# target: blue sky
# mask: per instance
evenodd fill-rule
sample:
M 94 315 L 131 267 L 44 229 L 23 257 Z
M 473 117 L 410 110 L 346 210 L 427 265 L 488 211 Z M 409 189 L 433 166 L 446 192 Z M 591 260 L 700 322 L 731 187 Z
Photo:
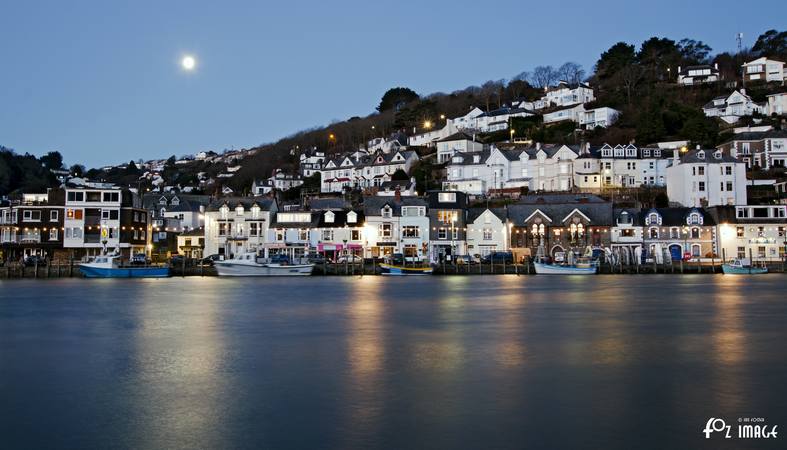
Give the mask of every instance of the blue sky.
M 507 78 L 538 65 L 577 61 L 589 72 L 600 53 L 619 40 L 636 43 L 656 34 L 678 40 L 687 36 L 708 43 L 716 52 L 735 49 L 735 32 L 744 32 L 744 45 L 751 46 L 760 33 L 770 28 L 784 29 L 787 1 L 765 1 L 750 9 L 731 1 L 663 1 L 644 7 L 633 1 L 472 2 L 461 0 L 403 1 L 202 1 L 128 2 L 124 5 L 98 1 L 2 1 L 0 14 L 0 144 L 37 155 L 59 149 L 68 164 L 79 162 L 90 166 L 192 153 L 200 150 L 249 147 L 274 140 L 298 130 L 372 112 L 386 88 L 402 85 L 424 94 L 437 91 L 448 92 L 491 79 Z M 188 74 L 179 67 L 179 59 L 188 52 L 198 58 L 197 70 Z

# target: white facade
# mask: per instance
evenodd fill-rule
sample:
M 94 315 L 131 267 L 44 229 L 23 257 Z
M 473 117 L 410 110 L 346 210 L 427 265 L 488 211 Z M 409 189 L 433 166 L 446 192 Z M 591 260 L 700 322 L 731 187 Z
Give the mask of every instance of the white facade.
M 787 228 L 787 206 L 781 205 L 736 205 L 733 219 L 720 223 L 718 236 L 721 253 L 727 260 L 735 258 L 749 258 L 755 262 L 762 261 L 775 261 L 783 258 Z
M 698 207 L 724 205 L 747 205 L 746 186 L 746 173 L 745 164 L 731 157 L 723 155 L 720 150 L 708 150 L 696 149 L 688 152 L 679 159 L 677 153 L 671 164 L 667 169 L 667 194 L 671 202 L 676 202 L 686 207 Z
M 437 142 L 437 163 L 443 163 L 449 161 L 455 153 L 481 152 L 483 149 L 483 144 L 475 141 L 473 136 L 467 135 L 463 133 L 458 133 L 448 137 Z
M 205 255 L 222 254 L 228 257 L 239 253 L 262 250 L 273 214 L 276 210 L 276 202 L 269 199 L 241 198 L 229 198 L 220 200 L 209 207 L 205 213 Z
M 787 78 L 785 75 L 784 62 L 769 59 L 765 57 L 761 57 L 752 61 L 742 64 L 745 81 L 754 81 L 777 82 L 783 83 Z
M 717 63 L 713 66 L 707 65 L 691 66 L 684 68 L 678 67 L 678 84 L 686 86 L 715 82 L 719 80 L 720 76 Z
M 399 169 L 409 174 L 413 165 L 419 159 L 417 153 L 411 150 L 405 150 L 388 154 L 378 152 L 366 158 L 356 159 L 346 156 L 335 159 L 328 160 L 321 170 L 321 192 L 340 192 L 346 188 L 369 188 L 381 186 L 384 182 L 391 181 L 391 177 Z
M 717 117 L 728 123 L 734 123 L 744 116 L 750 116 L 757 112 L 763 112 L 764 108 L 753 101 L 749 96 L 745 94 L 745 90 L 736 90 L 729 95 L 717 97 L 703 107 L 703 111 L 707 117 Z
M 313 175 L 319 171 L 325 160 L 325 153 L 322 151 L 318 151 L 315 149 L 302 153 L 299 157 L 299 173 L 304 177 L 308 177 Z
M 519 103 L 518 106 L 524 108 L 532 110 L 538 110 L 550 107 L 560 107 L 585 103 L 592 102 L 595 98 L 593 89 L 587 84 L 581 83 L 572 87 L 568 83 L 561 81 L 558 86 L 547 90 L 544 96 L 537 100 L 531 102 L 525 101 Z
M 774 115 L 787 115 L 787 93 L 779 93 L 777 94 L 772 94 L 767 96 L 767 101 L 765 114 L 769 116 Z
M 466 238 L 468 254 L 483 257 L 493 252 L 508 250 L 508 231 L 505 218 L 505 213 L 503 209 L 496 209 L 494 212 L 489 209 L 485 209 L 477 216 L 472 210 L 468 212 L 474 216 L 472 221 L 468 220 Z
M 592 129 L 598 127 L 605 128 L 615 122 L 619 116 L 620 112 L 612 108 L 605 107 L 596 108 L 590 109 L 580 113 L 578 123 L 586 129 Z

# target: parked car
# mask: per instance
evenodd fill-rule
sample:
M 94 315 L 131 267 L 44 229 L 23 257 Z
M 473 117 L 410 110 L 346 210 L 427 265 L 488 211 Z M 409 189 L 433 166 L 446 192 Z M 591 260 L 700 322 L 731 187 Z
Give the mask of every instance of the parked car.
M 178 267 L 182 267 L 186 261 L 186 258 L 182 255 L 175 255 L 170 258 L 170 266 Z
M 486 255 L 481 259 L 481 263 L 485 263 L 487 264 L 491 263 L 498 264 L 513 264 L 514 262 L 513 253 L 509 251 L 503 251 L 501 252 L 492 252 Z
M 348 254 L 350 255 L 343 255 L 339 256 L 336 260 L 336 263 L 341 264 L 349 263 L 350 264 L 358 264 L 363 263 L 363 259 L 361 256 L 353 254 Z
M 28 267 L 39 265 L 37 266 L 46 266 L 46 260 L 44 257 L 37 255 L 31 255 L 24 259 L 24 265 Z
M 312 253 L 308 255 L 307 254 L 307 259 L 309 263 L 310 263 L 318 265 L 322 265 L 326 263 L 326 259 L 323 254 L 316 253 Z
M 477 261 L 473 256 L 469 255 L 456 255 L 455 258 L 456 264 L 461 265 L 467 265 L 476 263 Z
M 281 264 L 283 265 L 290 264 L 290 257 L 284 254 L 274 254 L 276 255 L 273 255 L 269 258 L 269 262 L 275 264 Z
M 130 264 L 133 265 L 147 265 L 151 263 L 151 260 L 146 255 L 142 253 L 138 253 L 133 255 L 130 260 Z
M 224 260 L 224 255 L 216 254 L 212 254 L 200 260 L 200 265 L 207 266 L 213 266 L 215 261 L 219 261 Z

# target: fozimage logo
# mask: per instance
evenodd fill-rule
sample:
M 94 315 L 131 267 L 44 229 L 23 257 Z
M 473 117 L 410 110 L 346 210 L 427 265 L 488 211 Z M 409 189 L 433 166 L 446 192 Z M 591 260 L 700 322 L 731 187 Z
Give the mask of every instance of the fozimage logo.
M 777 425 L 769 426 L 766 422 L 764 418 L 756 417 L 741 417 L 737 419 L 738 425 L 734 427 L 721 418 L 715 418 L 711 417 L 707 422 L 703 431 L 706 439 L 710 439 L 712 434 L 717 433 L 725 439 L 773 439 L 777 438 Z

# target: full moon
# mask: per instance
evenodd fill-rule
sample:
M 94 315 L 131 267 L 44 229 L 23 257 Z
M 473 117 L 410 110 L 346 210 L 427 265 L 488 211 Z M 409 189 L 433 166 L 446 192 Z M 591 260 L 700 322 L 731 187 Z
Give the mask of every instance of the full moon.
M 190 71 L 194 69 L 196 64 L 196 60 L 193 56 L 187 55 L 182 58 L 181 63 L 183 69 Z

